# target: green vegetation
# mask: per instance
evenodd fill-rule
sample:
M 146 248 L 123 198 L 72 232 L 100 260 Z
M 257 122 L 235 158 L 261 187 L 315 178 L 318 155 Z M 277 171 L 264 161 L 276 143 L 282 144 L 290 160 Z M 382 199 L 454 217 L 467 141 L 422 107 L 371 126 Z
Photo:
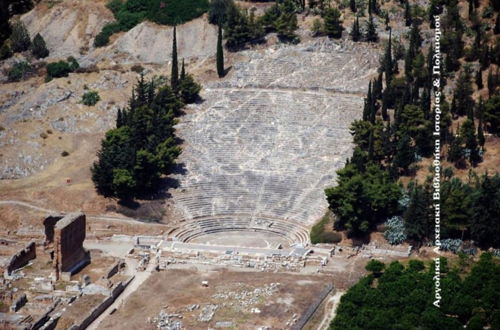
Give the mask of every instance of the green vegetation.
M 14 52 L 22 52 L 28 50 L 31 45 L 31 42 L 29 34 L 24 24 L 20 20 L 12 25 L 12 33 L 10 36 L 10 46 Z
M 432 178 L 432 170 L 426 178 L 418 183 L 411 180 L 420 170 L 418 163 L 421 159 L 433 156 L 434 110 L 431 105 L 433 81 L 440 77 L 441 89 L 440 125 L 441 137 L 441 157 L 460 169 L 477 167 L 481 162 L 488 147 L 486 132 L 498 135 L 500 124 L 500 98 L 498 94 L 498 56 L 492 56 L 491 49 L 500 47 L 491 33 L 479 28 L 473 16 L 466 21 L 460 17 L 456 0 L 446 1 L 448 8 L 442 23 L 443 30 L 442 47 L 445 57 L 441 77 L 433 76 L 433 50 L 423 52 L 420 26 L 429 16 L 423 15 L 420 8 L 407 6 L 408 42 L 406 50 L 399 41 L 395 43 L 390 30 L 388 42 L 380 62 L 379 75 L 369 83 L 362 120 L 352 122 L 351 131 L 356 146 L 352 158 L 347 161 L 344 169 L 338 171 L 338 186 L 324 190 L 330 206 L 336 217 L 334 228 L 346 230 L 349 236 L 364 236 L 381 223 L 386 223 L 385 236 L 392 245 L 408 240 L 417 245 L 434 240 L 434 208 Z M 500 176 L 488 174 L 477 176 L 471 171 L 467 182 L 453 177 L 453 168 L 444 169 L 441 179 L 441 239 L 472 240 L 479 248 L 500 247 L 500 226 L 491 219 L 500 219 Z M 472 71 L 469 65 L 463 64 L 465 41 L 473 43 L 477 57 L 469 60 L 477 62 L 478 71 Z M 364 40 L 377 40 L 375 27 L 370 27 L 370 15 Z M 368 11 L 380 16 L 376 1 L 370 1 Z M 484 85 L 478 77 L 488 69 L 488 82 Z M 435 2 L 443 3 L 439 0 L 434 0 L 433 14 L 441 14 L 442 10 Z M 473 95 L 485 94 L 487 85 L 489 98 L 476 100 Z M 350 32 L 354 39 L 360 40 L 359 27 Z M 404 69 L 400 71 L 397 60 L 404 58 Z M 443 88 L 447 84 L 454 84 L 451 92 Z M 410 177 L 410 181 L 399 181 L 402 176 Z
M 359 149 L 353 157 L 348 165 L 343 169 L 338 171 L 338 185 L 325 191 L 330 208 L 336 216 L 335 229 L 347 230 L 349 236 L 357 236 L 366 234 L 381 220 L 396 214 L 398 210 L 398 201 L 401 195 L 400 187 L 391 180 L 388 173 L 382 170 L 378 166 L 371 164 L 364 168 L 362 159 L 366 157 L 360 154 Z
M 9 81 L 20 81 L 26 78 L 33 70 L 31 66 L 28 62 L 24 61 L 20 62 L 16 62 L 9 70 L 8 73 L 8 77 Z
M 46 46 L 46 44 L 42 36 L 38 33 L 33 40 L 32 46 L 31 50 L 33 55 L 38 59 L 47 57 L 49 55 L 49 51 Z
M 194 80 L 191 75 L 186 73 L 185 66 L 183 61 L 180 77 L 174 80 L 178 84 L 175 88 L 165 84 L 164 77 L 146 82 L 142 74 L 132 93 L 128 107 L 118 111 L 116 122 L 116 128 L 107 132 L 105 137 L 101 144 L 101 149 L 98 153 L 98 161 L 94 163 L 91 169 L 93 182 L 98 193 L 106 197 L 115 197 L 127 201 L 137 197 L 144 197 L 155 193 L 160 186 L 162 177 L 171 173 L 176 159 L 181 152 L 174 130 L 176 122 L 176 116 L 180 115 L 184 104 L 193 102 L 198 98 L 198 94 L 201 88 Z M 172 62 L 177 62 L 177 54 L 173 53 Z M 176 70 L 171 70 L 173 74 L 177 75 Z M 173 47 L 176 49 L 175 38 Z
M 207 11 L 209 5 L 208 0 L 185 0 L 181 1 L 167 0 L 128 0 L 124 1 L 118 0 L 112 0 L 106 5 L 114 14 L 116 21 L 106 25 L 96 37 L 94 41 L 94 46 L 101 47 L 108 44 L 110 36 L 115 33 L 129 30 L 144 20 L 148 20 L 165 25 L 175 25 L 184 23 L 200 16 Z
M 9 44 L 6 40 L 0 48 L 0 60 L 3 60 L 11 57 L 13 54 L 12 50 Z
M 217 71 L 219 78 L 223 77 L 225 75 L 224 64 L 224 59 L 222 41 L 222 28 L 220 24 L 218 27 L 218 36 L 216 50 L 216 63 Z
M 315 244 L 320 243 L 339 243 L 342 239 L 342 235 L 339 233 L 325 230 L 328 225 L 331 225 L 331 220 L 330 218 L 331 216 L 328 212 L 321 220 L 321 221 L 316 224 L 311 228 L 310 237 L 311 243 Z
M 56 62 L 51 63 L 47 65 L 47 74 L 46 81 L 49 81 L 54 78 L 65 77 L 70 73 L 74 71 L 79 68 L 79 65 L 75 58 L 70 56 L 66 61 L 63 60 Z
M 181 150 L 177 145 L 174 133 L 175 115 L 179 112 L 183 105 L 172 89 L 168 86 L 158 86 L 155 81 L 146 82 L 142 75 L 130 99 L 128 108 L 119 110 L 116 123 L 116 128 L 107 132 L 98 155 L 99 159 L 92 167 L 92 179 L 98 193 L 108 197 L 116 197 L 126 200 L 154 192 L 159 186 L 161 176 L 169 174 L 175 161 Z
M 87 106 L 92 106 L 96 104 L 100 99 L 100 97 L 97 91 L 88 91 L 82 95 L 82 101 L 81 99 L 82 104 L 86 105 Z
M 467 329 L 500 328 L 500 266 L 497 259 L 493 258 L 491 254 L 483 253 L 478 262 L 472 265 L 472 270 L 464 277 L 459 266 L 450 270 L 447 265 L 447 260 L 442 258 L 440 262 L 442 298 L 440 309 L 434 306 L 434 263 L 426 270 L 423 262 L 411 259 L 407 267 L 396 261 L 386 266 L 380 262 L 373 260 L 369 262 L 366 268 L 371 274 L 361 279 L 357 284 L 350 288 L 342 298 L 335 317 L 330 326 L 330 330 L 361 329 L 405 330 L 420 329 L 445 329 L 454 330 L 466 327 Z

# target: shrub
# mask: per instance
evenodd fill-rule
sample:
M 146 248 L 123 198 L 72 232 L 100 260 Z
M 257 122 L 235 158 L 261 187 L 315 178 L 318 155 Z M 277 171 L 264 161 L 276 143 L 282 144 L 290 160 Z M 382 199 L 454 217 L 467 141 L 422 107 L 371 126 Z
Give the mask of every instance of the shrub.
M 19 81 L 24 79 L 28 74 L 32 72 L 32 68 L 30 64 L 27 62 L 23 61 L 17 63 L 12 66 L 8 72 L 8 79 L 11 81 Z
M 121 0 L 110 0 L 106 5 L 106 7 L 110 10 L 115 14 L 122 9 L 123 3 Z
M 78 62 L 77 61 L 73 56 L 69 56 L 67 59 L 68 64 L 71 71 L 72 72 L 76 70 L 80 67 Z
M 31 50 L 33 55 L 38 59 L 47 57 L 49 54 L 49 50 L 46 48 L 46 44 L 42 36 L 38 33 L 33 40 L 33 42 Z
M 404 222 L 402 218 L 398 216 L 393 217 L 388 219 L 384 224 L 386 228 L 384 235 L 385 239 L 391 244 L 393 245 L 402 243 L 407 237 L 405 230 Z
M 9 58 L 13 55 L 13 53 L 9 44 L 6 40 L 0 48 L 0 60 L 3 60 Z
M 82 95 L 82 103 L 87 106 L 92 106 L 96 104 L 100 99 L 100 97 L 97 91 L 88 91 Z
M 105 25 L 102 30 L 96 37 L 94 40 L 94 46 L 97 47 L 102 47 L 108 44 L 110 36 L 115 33 L 121 31 L 120 23 L 116 22 L 112 22 Z
M 12 33 L 10 37 L 11 47 L 14 52 L 20 52 L 28 50 L 31 45 L 31 42 L 29 34 L 24 24 L 20 20 L 13 25 L 12 29 Z
M 141 65 L 137 64 L 136 64 L 131 67 L 131 71 L 138 73 L 140 73 L 145 70 L 144 69 Z
M 61 61 L 50 63 L 47 66 L 47 76 L 51 78 L 65 77 L 69 76 L 68 75 L 71 71 L 69 64 L 65 61 L 61 60 Z
M 147 18 L 159 24 L 170 25 L 181 24 L 203 15 L 209 8 L 209 0 L 193 0 L 175 1 L 171 0 L 167 1 L 163 0 L 152 0 L 150 3 L 149 10 Z
M 320 36 L 323 32 L 323 25 L 322 21 L 318 18 L 314 19 L 311 30 L 312 30 L 313 36 Z
M 69 152 L 65 151 L 62 151 L 61 155 L 62 157 L 66 157 L 69 156 Z
M 379 274 L 384 270 L 385 266 L 385 264 L 377 260 L 371 259 L 367 264 L 365 268 L 366 270 L 371 272 L 375 274 L 375 275 Z
M 47 65 L 47 81 L 51 80 L 52 78 L 67 77 L 69 73 L 79 69 L 79 65 L 74 57 L 71 56 L 67 58 L 67 62 L 62 60 L 60 61 L 51 63 Z
M 456 253 L 461 250 L 461 249 L 463 242 L 462 240 L 458 239 L 442 239 L 441 242 L 440 250 L 446 251 L 450 251 L 454 253 Z
M 112 0 L 106 5 L 114 14 L 116 21 L 105 25 L 101 31 L 94 40 L 94 47 L 102 47 L 108 44 L 110 36 L 115 33 L 122 31 L 127 31 L 146 19 L 165 25 L 172 25 L 181 24 L 200 16 L 208 10 L 209 4 L 208 0 L 185 0 L 181 1 L 167 0 L 129 0 L 122 2 L 119 0 Z

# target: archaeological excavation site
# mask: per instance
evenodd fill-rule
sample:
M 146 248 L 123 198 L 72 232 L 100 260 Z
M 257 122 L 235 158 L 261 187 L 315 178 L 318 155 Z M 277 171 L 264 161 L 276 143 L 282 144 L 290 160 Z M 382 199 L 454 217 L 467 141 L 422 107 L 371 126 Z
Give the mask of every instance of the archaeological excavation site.
M 500 182 L 499 9 L 495 1 L 291 0 L 262 1 L 248 0 L 12 0 L 0 5 L 0 330 L 162 329 L 354 330 L 363 329 L 497 329 L 500 324 L 500 292 L 495 291 L 500 269 Z M 464 305 L 451 304 L 456 293 Z M 450 306 L 440 307 L 442 297 Z

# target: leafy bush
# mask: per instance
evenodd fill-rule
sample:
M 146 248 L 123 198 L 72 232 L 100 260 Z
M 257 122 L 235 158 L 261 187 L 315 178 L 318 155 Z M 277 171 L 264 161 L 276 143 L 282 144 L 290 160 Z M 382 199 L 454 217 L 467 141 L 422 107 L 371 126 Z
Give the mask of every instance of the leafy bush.
M 209 6 L 208 0 L 186 0 L 182 1 L 170 0 L 150 0 L 149 12 L 147 18 L 159 24 L 170 25 L 182 24 L 183 23 L 189 21 L 202 15 L 208 10 Z
M 116 21 L 105 25 L 101 31 L 94 40 L 94 47 L 102 47 L 108 44 L 110 36 L 115 33 L 122 31 L 127 31 L 146 19 L 150 20 L 159 24 L 168 25 L 174 25 L 184 23 L 200 16 L 208 10 L 209 5 L 208 0 L 185 0 L 181 1 L 169 0 L 128 0 L 124 2 L 117 0 L 112 0 L 106 5 L 114 14 Z
M 393 245 L 402 243 L 407 237 L 405 230 L 405 226 L 402 217 L 398 216 L 395 216 L 388 219 L 384 224 L 386 228 L 384 235 L 385 239 L 391 244 Z
M 443 299 L 439 308 L 433 307 L 435 287 L 432 278 L 435 272 L 435 264 L 431 264 L 427 271 L 420 262 L 414 261 L 409 263 L 407 267 L 396 261 L 388 265 L 376 282 L 374 275 L 370 274 L 362 278 L 343 295 L 334 320 L 330 323 L 330 330 L 359 329 L 482 329 L 486 328 L 495 329 L 499 328 L 498 316 L 500 312 L 498 301 L 498 284 L 500 280 L 500 264 L 488 253 L 483 253 L 479 261 L 472 265 L 472 270 L 467 273 L 459 273 L 446 270 L 446 259 L 440 258 L 441 286 Z M 480 317 L 480 324 L 471 325 L 476 321 Z
M 140 73 L 144 71 L 144 69 L 141 65 L 137 64 L 136 64 L 131 67 L 131 71 L 138 73 Z
M 10 37 L 11 47 L 14 52 L 20 52 L 28 50 L 31 45 L 31 42 L 29 34 L 24 24 L 20 20 L 13 25 L 12 29 L 12 33 Z
M 69 64 L 65 61 L 61 60 L 61 61 L 50 63 L 47 66 L 47 76 L 51 78 L 66 77 L 71 71 Z
M 32 68 L 30 64 L 27 62 L 23 61 L 17 63 L 12 66 L 8 72 L 8 79 L 11 81 L 19 81 L 24 79 L 28 74 L 32 72 Z
M 461 249 L 463 242 L 462 240 L 458 239 L 443 239 L 445 240 L 441 240 L 441 245 L 440 249 L 444 251 L 449 251 L 455 253 L 459 252 Z
M 94 40 L 94 46 L 97 47 L 102 47 L 108 44 L 110 36 L 115 33 L 121 31 L 120 23 L 116 22 L 112 22 L 105 25 L 102 30 L 96 37 Z
M 67 58 L 67 61 L 69 65 L 69 67 L 71 71 L 72 72 L 76 70 L 80 67 L 78 62 L 77 61 L 73 56 L 71 56 Z
M 46 46 L 46 44 L 42 36 L 38 33 L 33 40 L 33 42 L 31 50 L 33 55 L 38 59 L 47 57 L 49 55 L 49 51 Z
M 13 53 L 10 46 L 9 45 L 9 44 L 6 40 L 0 48 L 0 60 L 3 60 L 9 58 L 13 55 Z
M 64 150 L 61 154 L 62 157 L 66 157 L 69 156 L 69 152 L 65 151 Z
M 82 103 L 87 106 L 92 106 L 96 104 L 100 99 L 100 97 L 97 91 L 88 91 L 82 95 Z
M 47 65 L 47 80 L 51 80 L 53 78 L 63 77 L 67 77 L 69 73 L 74 71 L 79 68 L 79 65 L 75 58 L 71 56 L 67 58 L 67 62 L 62 60 L 57 62 L 54 62 Z
M 110 0 L 106 5 L 106 7 L 110 10 L 115 14 L 119 12 L 121 9 L 123 5 L 123 1 L 121 0 Z

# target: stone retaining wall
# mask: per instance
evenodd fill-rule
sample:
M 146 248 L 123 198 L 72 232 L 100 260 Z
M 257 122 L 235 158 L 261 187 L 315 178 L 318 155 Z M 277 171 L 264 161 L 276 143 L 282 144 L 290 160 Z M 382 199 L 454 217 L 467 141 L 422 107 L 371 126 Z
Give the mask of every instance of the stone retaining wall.
M 26 265 L 31 260 L 36 258 L 36 244 L 32 241 L 23 249 L 18 252 L 12 256 L 5 269 L 5 277 L 10 276 L 13 271 L 22 267 Z

